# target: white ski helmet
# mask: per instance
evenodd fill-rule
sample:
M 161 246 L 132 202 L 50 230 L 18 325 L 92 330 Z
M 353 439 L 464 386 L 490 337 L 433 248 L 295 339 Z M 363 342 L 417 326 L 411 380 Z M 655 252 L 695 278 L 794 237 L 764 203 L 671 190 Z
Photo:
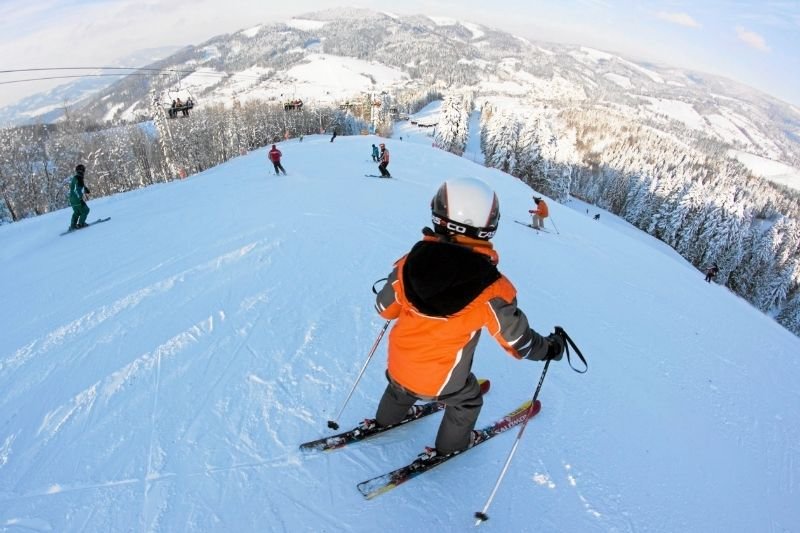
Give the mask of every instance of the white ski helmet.
M 497 229 L 500 216 L 498 198 L 492 189 L 484 182 L 476 178 L 455 178 L 447 181 L 441 185 L 431 202 L 432 220 L 435 227 L 440 230 L 486 240 L 491 239 L 494 235 Z

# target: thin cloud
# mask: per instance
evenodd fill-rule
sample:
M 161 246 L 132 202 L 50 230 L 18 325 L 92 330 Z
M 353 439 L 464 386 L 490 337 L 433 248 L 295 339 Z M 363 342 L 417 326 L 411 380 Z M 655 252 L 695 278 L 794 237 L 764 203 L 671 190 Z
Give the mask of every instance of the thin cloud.
M 669 12 L 661 11 L 655 14 L 657 18 L 671 23 L 687 27 L 700 28 L 701 26 L 693 17 L 686 13 L 678 12 Z
M 589 6 L 605 8 L 609 8 L 614 7 L 610 3 L 604 0 L 582 0 L 578 3 Z
M 736 29 L 738 39 L 751 47 L 763 52 L 769 52 L 770 48 L 763 37 L 757 33 L 747 30 L 741 26 L 737 26 Z

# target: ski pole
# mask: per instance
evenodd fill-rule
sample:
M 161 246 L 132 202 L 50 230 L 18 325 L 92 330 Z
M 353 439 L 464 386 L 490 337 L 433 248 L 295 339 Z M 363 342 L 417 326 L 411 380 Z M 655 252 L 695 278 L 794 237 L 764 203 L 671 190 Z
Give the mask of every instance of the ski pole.
M 557 228 L 556 226 L 553 218 L 552 215 L 550 216 L 549 217 L 553 225 L 556 232 L 556 234 L 560 235 L 560 233 Z
M 492 490 L 490 495 L 481 511 L 475 513 L 476 522 L 476 526 L 489 519 L 488 515 L 486 514 L 509 467 L 512 459 L 521 440 L 523 434 L 528 422 L 531 418 L 530 414 L 534 411 L 537 399 L 551 360 L 547 359 L 537 387 L 533 396 L 532 402 L 525 420 L 522 424 L 514 443 L 497 480 Z
M 337 420 L 342 414 L 356 387 L 363 375 L 380 342 L 386 331 L 391 321 L 387 320 L 384 324 L 375 341 L 372 346 L 367 358 L 358 375 L 352 387 L 336 417 Z M 330 429 L 336 430 L 340 429 L 338 423 L 334 420 L 329 420 L 327 424 Z
M 482 510 L 474 514 L 476 521 L 476 526 L 489 519 L 487 512 L 508 469 L 529 420 L 536 407 L 536 402 L 551 360 L 549 358 L 546 362 L 532 400 L 531 405 L 528 411 L 528 415 L 522 425 L 507 459 L 489 497 L 486 502 Z M 556 325 L 554 333 L 561 337 L 564 342 L 564 348 L 570 368 L 576 372 L 580 373 L 584 373 L 588 371 L 588 365 L 582 353 L 574 342 L 562 327 Z M 570 346 L 574 349 L 577 356 L 584 365 L 586 369 L 580 370 L 573 365 L 570 355 Z
M 351 397 L 356 387 L 367 367 L 385 332 L 391 320 L 387 320 L 377 337 L 369 353 L 367 358 L 356 379 L 344 403 L 338 413 L 336 419 L 340 417 Z M 372 290 L 373 294 L 378 294 L 379 290 L 375 288 L 380 282 L 389 280 L 386 278 L 381 278 L 373 283 Z M 340 428 L 338 424 L 335 420 L 329 420 L 327 424 L 329 428 L 336 430 Z

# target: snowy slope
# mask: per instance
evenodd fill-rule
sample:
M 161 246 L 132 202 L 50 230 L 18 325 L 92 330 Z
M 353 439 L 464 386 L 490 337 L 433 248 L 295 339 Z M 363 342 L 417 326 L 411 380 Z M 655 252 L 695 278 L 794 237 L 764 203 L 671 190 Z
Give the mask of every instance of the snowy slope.
M 416 142 L 388 140 L 395 180 L 371 179 L 370 145 L 380 138 L 316 136 L 280 144 L 288 177 L 270 175 L 262 149 L 185 180 L 90 202 L 91 217 L 112 216 L 111 222 L 60 238 L 70 212 L 61 211 L 0 228 L 0 291 L 5 301 L 0 314 L 0 531 L 238 531 L 470 531 L 473 512 L 482 508 L 514 440 L 513 431 L 371 502 L 363 500 L 355 483 L 405 463 L 435 438 L 438 415 L 360 445 L 325 455 L 302 456 L 298 443 L 329 433 L 325 423 L 339 410 L 383 322 L 374 312 L 370 288 L 415 241 L 429 218 L 429 200 L 443 177 L 480 176 L 498 190 L 503 216 L 496 241 L 503 270 L 517 286 L 520 304 L 537 330 L 546 334 L 557 324 L 566 328 L 590 360 L 589 374 L 571 373 L 565 361 L 552 365 L 542 390 L 543 411 L 530 423 L 482 529 L 496 532 L 679 531 L 796 531 L 800 520 L 797 504 L 800 426 L 796 413 L 800 392 L 800 340 L 720 286 L 703 283 L 702 274 L 645 235 L 625 228 L 606 214 L 597 222 L 580 210 L 550 203 L 559 234 L 537 234 L 511 220 L 526 218 L 532 192 L 518 180 Z M 485 335 L 473 370 L 494 382 L 479 420 L 487 422 L 532 395 L 542 364 L 513 360 Z M 385 348 L 382 344 L 339 422 L 346 426 L 373 414 L 384 385 Z

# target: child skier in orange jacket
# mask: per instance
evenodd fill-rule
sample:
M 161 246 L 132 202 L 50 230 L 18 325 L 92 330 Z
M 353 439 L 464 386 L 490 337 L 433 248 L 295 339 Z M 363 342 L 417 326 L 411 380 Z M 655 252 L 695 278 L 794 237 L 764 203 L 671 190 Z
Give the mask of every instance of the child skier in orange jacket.
M 389 337 L 387 378 L 389 382 L 377 409 L 376 424 L 389 425 L 399 422 L 417 400 L 439 400 L 447 405 L 436 439 L 436 453 L 446 454 L 465 449 L 471 445 L 472 435 L 482 404 L 479 384 L 471 369 L 475 350 L 483 327 L 512 357 L 536 360 L 561 359 L 564 348 L 562 339 L 554 334 L 544 338 L 531 328 L 525 315 L 517 306 L 516 290 L 509 280 L 497 270 L 498 256 L 491 243 L 499 222 L 499 205 L 496 194 L 482 181 L 472 178 L 448 180 L 438 189 L 431 206 L 434 229 L 424 228 L 423 238 L 404 256 L 396 262 L 387 282 L 376 297 L 376 309 L 384 319 L 397 319 Z

